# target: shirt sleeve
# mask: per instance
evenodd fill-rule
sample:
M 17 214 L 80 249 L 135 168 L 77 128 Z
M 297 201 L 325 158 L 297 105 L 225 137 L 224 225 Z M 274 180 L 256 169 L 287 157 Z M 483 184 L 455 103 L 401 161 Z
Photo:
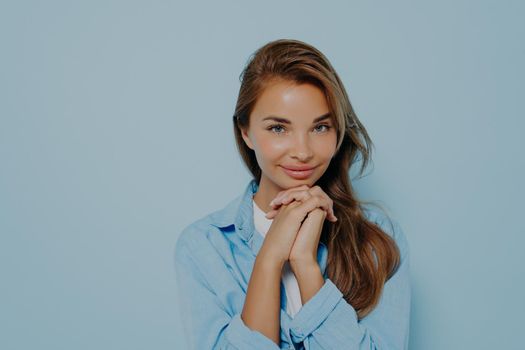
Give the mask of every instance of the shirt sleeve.
M 311 350 L 330 349 L 373 349 L 404 350 L 408 349 L 410 314 L 411 292 L 409 273 L 409 249 L 407 240 L 398 223 L 392 219 L 392 229 L 400 251 L 400 265 L 392 277 L 385 283 L 379 303 L 374 310 L 358 322 L 356 310 L 343 298 L 343 294 L 330 279 L 326 278 L 323 286 L 299 311 L 291 322 L 290 333 L 294 342 L 302 342 L 310 344 L 306 348 Z M 381 226 L 386 227 L 382 221 Z
M 273 341 L 259 332 L 252 330 L 245 325 L 239 313 L 231 314 L 223 307 L 217 296 L 205 279 L 201 269 L 203 268 L 193 257 L 187 245 L 181 242 L 177 242 L 175 250 L 175 269 L 178 298 L 178 305 L 180 310 L 181 322 L 187 338 L 189 349 L 247 349 L 262 350 L 281 349 Z

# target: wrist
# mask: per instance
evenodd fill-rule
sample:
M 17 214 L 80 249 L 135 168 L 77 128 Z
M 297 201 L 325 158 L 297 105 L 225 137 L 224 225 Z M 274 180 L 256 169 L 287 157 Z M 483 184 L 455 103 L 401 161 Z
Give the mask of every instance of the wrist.
M 263 267 L 264 269 L 269 270 L 277 270 L 281 272 L 284 265 L 285 261 L 265 252 L 261 248 L 261 250 L 256 257 L 255 263 Z
M 317 273 L 321 271 L 320 267 L 317 261 L 313 259 L 295 259 L 290 261 L 290 266 L 292 270 L 297 277 L 304 275 L 311 275 Z
M 297 280 L 300 291 L 301 297 L 301 301 L 303 305 L 307 303 L 322 287 L 325 282 L 324 278 L 321 271 L 320 267 L 317 262 L 311 263 L 307 263 L 299 264 L 294 265 L 293 272 Z

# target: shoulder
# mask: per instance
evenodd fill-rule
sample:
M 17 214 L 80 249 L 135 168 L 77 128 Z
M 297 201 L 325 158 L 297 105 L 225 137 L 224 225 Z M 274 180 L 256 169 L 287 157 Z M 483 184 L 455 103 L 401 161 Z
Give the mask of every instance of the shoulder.
M 220 209 L 216 210 L 197 219 L 184 227 L 177 238 L 175 244 L 175 258 L 190 255 L 205 255 L 211 251 L 219 249 L 217 246 L 220 242 L 226 240 L 222 227 L 227 227 L 229 222 L 233 220 L 233 211 L 238 201 L 238 197 L 229 202 L 227 205 Z
M 400 223 L 396 219 L 391 217 L 385 210 L 375 205 L 368 203 L 360 205 L 365 216 L 370 222 L 374 223 L 380 227 L 384 232 L 394 239 L 400 251 L 402 257 L 408 255 L 409 250 L 409 246 L 407 238 L 403 229 Z
M 209 235 L 213 234 L 214 228 L 210 223 L 209 214 L 204 217 L 202 217 L 194 221 L 183 228 L 176 240 L 175 249 L 176 253 L 180 252 L 185 249 L 188 249 L 192 251 L 197 247 L 201 246 L 202 248 L 203 243 L 209 240 Z

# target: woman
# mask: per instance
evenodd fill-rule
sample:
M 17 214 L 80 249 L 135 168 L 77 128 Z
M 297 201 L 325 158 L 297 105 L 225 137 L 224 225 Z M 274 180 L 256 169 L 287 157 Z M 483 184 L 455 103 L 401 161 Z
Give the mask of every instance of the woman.
M 241 75 L 242 81 L 233 120 L 234 133 L 240 155 L 253 177 L 241 194 L 222 209 L 205 216 L 185 228 L 177 240 L 175 251 L 175 264 L 182 320 L 192 349 L 406 349 L 408 345 L 410 305 L 409 258 L 407 241 L 398 223 L 367 202 L 358 200 L 349 180 L 349 168 L 362 155 L 361 175 L 369 160 L 372 142 L 353 110 L 342 83 L 326 57 L 312 46 L 300 41 L 283 39 L 268 43 L 254 53 Z

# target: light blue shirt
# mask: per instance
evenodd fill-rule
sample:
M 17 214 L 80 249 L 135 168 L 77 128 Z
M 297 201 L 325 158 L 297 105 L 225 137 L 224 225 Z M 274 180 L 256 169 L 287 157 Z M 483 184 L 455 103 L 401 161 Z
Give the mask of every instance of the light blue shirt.
M 385 349 L 392 350 L 408 348 L 410 306 L 411 294 L 409 272 L 409 249 L 407 240 L 399 224 L 372 206 L 362 206 L 367 219 L 376 223 L 388 234 L 394 238 L 401 252 L 401 263 L 395 274 L 385 283 L 380 302 L 373 311 L 358 322 L 355 309 L 345 301 L 341 292 L 326 275 L 327 246 L 320 241 L 317 257 L 325 282 L 321 289 L 305 303 L 293 319 L 286 312 L 286 297 L 284 287 L 281 280 L 280 347 L 260 332 L 247 328 L 240 316 L 243 308 L 248 284 L 256 256 L 264 240 L 263 235 L 255 234 L 252 197 L 258 189 L 258 184 L 252 179 L 245 188 L 244 193 L 234 199 L 222 209 L 209 214 L 185 227 L 176 242 L 174 259 L 181 320 L 191 349 L 251 349 L 255 350 L 292 349 L 318 350 L 325 349 L 343 350 L 348 349 Z

